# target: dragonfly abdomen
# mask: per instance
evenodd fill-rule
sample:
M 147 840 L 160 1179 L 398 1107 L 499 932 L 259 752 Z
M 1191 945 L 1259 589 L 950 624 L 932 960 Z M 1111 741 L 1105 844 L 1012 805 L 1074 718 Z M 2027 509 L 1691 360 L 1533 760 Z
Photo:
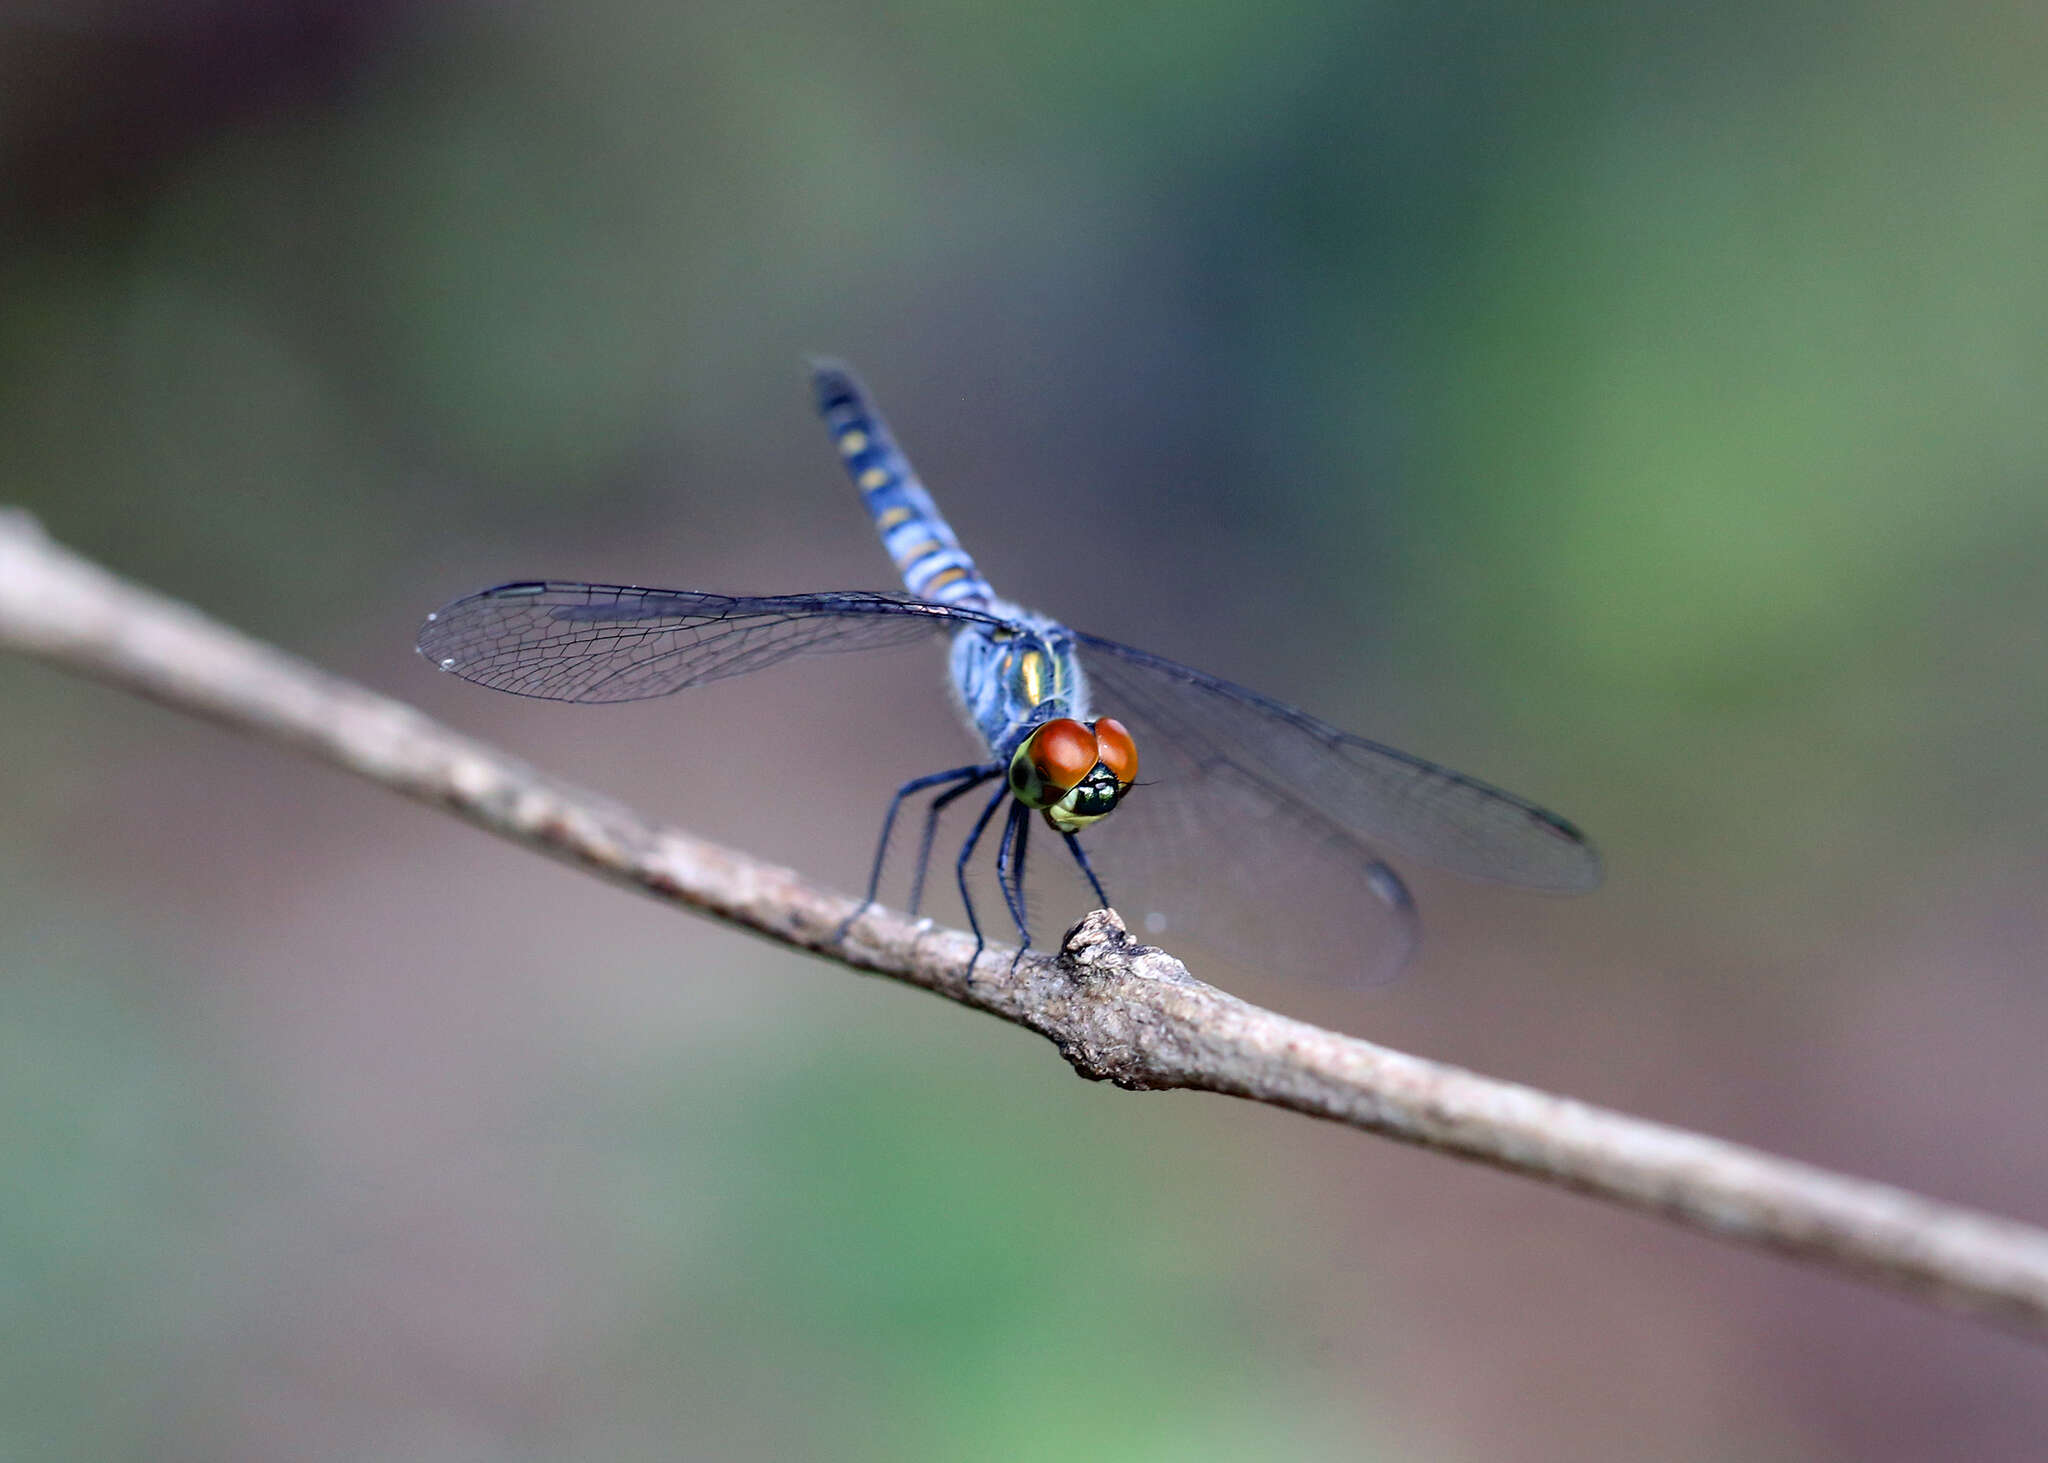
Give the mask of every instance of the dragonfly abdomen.
M 863 496 L 885 548 L 911 594 L 943 604 L 980 608 L 994 600 L 993 592 L 955 536 L 851 372 L 836 363 L 820 361 L 811 365 L 819 408 L 850 477 Z

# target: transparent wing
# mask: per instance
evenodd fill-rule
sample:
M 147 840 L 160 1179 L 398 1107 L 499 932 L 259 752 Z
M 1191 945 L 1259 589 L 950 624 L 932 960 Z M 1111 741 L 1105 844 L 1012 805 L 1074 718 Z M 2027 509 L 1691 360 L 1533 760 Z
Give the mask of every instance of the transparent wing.
M 417 640 L 420 653 L 443 670 L 494 689 L 540 698 L 576 702 L 615 702 L 649 698 L 762 668 L 797 655 L 880 649 L 921 641 L 969 623 L 1003 625 L 1002 619 L 973 610 L 944 606 L 901 594 L 855 591 L 750 597 L 558 581 L 510 583 L 459 599 L 428 618 Z
M 1088 635 L 1078 635 L 1097 713 L 1125 720 L 1139 736 L 1140 784 L 1105 828 L 1143 800 L 1199 802 L 1214 788 L 1223 788 L 1226 800 L 1272 807 L 1272 816 L 1300 827 L 1305 841 L 1354 848 L 1370 859 L 1370 847 L 1386 847 L 1469 877 L 1555 892 L 1583 892 L 1601 879 L 1600 857 L 1583 834 L 1565 818 L 1479 780 L 1339 730 L 1287 705 L 1152 654 Z
M 1136 937 L 1196 960 L 1212 955 L 1249 973 L 1320 973 L 1350 985 L 1372 985 L 1395 977 L 1413 955 L 1422 937 L 1416 907 L 1403 881 L 1369 845 L 1322 824 L 1260 786 L 1219 768 L 1199 772 L 1178 746 L 1132 717 L 1141 752 L 1140 782 L 1110 817 L 1081 836 L 1113 902 Z
M 1286 966 L 1335 971 L 1357 984 L 1397 975 L 1420 941 L 1419 921 L 1409 891 L 1382 855 L 1394 850 L 1469 876 L 1555 891 L 1591 889 L 1600 879 L 1599 858 L 1580 832 L 1559 816 L 1469 777 L 1339 730 L 1282 703 L 1160 657 L 1096 637 L 1078 634 L 1094 712 L 1126 722 L 1140 751 L 1139 782 L 1111 816 L 1082 836 L 1111 894 L 1136 935 L 1181 951 L 1190 940 L 1254 971 Z

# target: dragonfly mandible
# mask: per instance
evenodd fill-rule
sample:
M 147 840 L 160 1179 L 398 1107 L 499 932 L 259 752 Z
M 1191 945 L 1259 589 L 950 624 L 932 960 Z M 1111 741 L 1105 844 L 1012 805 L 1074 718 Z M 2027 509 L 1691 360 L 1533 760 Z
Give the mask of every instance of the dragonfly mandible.
M 1134 846 L 1204 870 L 1249 869 L 1252 900 L 1286 907 L 1310 891 L 1351 920 L 1366 915 L 1367 964 L 1398 968 L 1419 934 L 1412 896 L 1380 851 L 1384 847 L 1469 877 L 1557 893 L 1590 890 L 1602 877 L 1598 853 L 1569 820 L 1477 779 L 1340 730 L 1293 707 L 1154 654 L 1089 634 L 1000 598 L 964 550 L 851 371 L 832 361 L 812 363 L 819 412 L 902 580 L 904 592 L 840 591 L 751 596 L 549 580 L 511 582 L 461 598 L 427 617 L 417 649 L 440 669 L 501 692 L 597 704 L 658 697 L 802 656 L 947 639 L 949 681 L 981 752 L 973 762 L 906 780 L 888 804 L 861 911 L 876 903 L 893 832 L 906 800 L 928 794 L 908 906 L 917 913 L 941 815 L 959 799 L 991 787 L 954 859 L 954 875 L 976 943 L 970 977 L 987 944 L 970 883 L 970 863 L 996 821 L 995 879 L 1023 952 L 1031 943 L 1024 877 L 1032 830 L 1041 823 L 1057 837 L 1102 908 L 1111 902 L 1087 850 L 1097 836 L 1129 830 Z M 1155 912 L 1142 921 L 1148 933 L 1173 925 Z M 1147 900 L 1171 903 L 1172 889 L 1153 888 Z

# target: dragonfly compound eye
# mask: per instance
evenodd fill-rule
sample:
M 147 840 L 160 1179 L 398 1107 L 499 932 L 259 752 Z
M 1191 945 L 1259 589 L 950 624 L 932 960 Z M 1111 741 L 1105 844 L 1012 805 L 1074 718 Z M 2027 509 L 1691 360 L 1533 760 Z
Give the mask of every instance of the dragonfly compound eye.
M 1127 787 L 1137 780 L 1138 756 L 1134 741 L 1127 729 L 1119 721 L 1109 718 L 1100 718 L 1093 725 L 1101 762 L 1108 768 L 1119 784 Z
M 1029 807 L 1042 808 L 1056 802 L 1083 781 L 1099 760 L 1096 734 L 1077 720 L 1058 717 L 1041 725 L 1019 746 L 1012 760 L 1009 775 L 1012 792 Z

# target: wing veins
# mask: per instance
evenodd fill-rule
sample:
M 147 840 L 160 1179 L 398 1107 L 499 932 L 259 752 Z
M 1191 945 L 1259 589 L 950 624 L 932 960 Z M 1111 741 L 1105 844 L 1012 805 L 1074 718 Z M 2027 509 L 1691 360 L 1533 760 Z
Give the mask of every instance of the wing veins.
M 1555 814 L 1477 778 L 1349 733 L 1291 707 L 1190 667 L 1100 637 L 1076 633 L 1082 646 L 1098 653 L 1093 675 L 1110 692 L 1130 698 L 1202 771 L 1213 760 L 1315 826 L 1340 832 L 1352 844 L 1382 844 L 1464 873 L 1542 888 L 1585 889 L 1599 882 L 1599 858 L 1577 828 Z M 1293 752 L 1279 739 L 1268 756 L 1258 756 L 1251 740 L 1254 715 L 1268 727 L 1277 722 L 1302 740 Z M 1302 761 L 1302 744 L 1317 749 Z
M 554 581 L 528 581 L 498 586 L 455 602 L 430 619 L 419 638 L 423 655 L 468 679 L 518 694 L 567 701 L 618 701 L 658 696 L 759 668 L 792 656 L 895 647 L 966 624 L 1003 625 L 1006 621 L 981 611 L 940 605 L 908 595 L 863 591 L 752 597 Z

